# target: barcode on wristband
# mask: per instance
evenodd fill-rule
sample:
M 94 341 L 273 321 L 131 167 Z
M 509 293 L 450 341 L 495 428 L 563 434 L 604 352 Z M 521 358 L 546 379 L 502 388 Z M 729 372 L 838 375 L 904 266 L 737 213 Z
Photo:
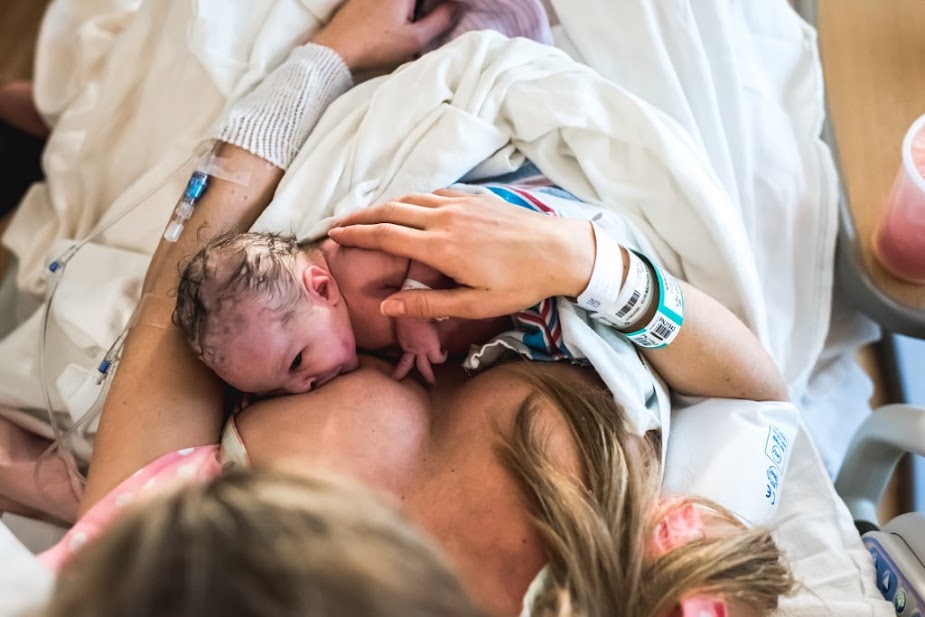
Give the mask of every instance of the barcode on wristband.
M 640 290 L 633 291 L 633 293 L 629 301 L 616 315 L 617 318 L 622 319 L 633 309 L 638 302 L 641 296 Z M 648 283 L 647 286 L 648 289 Z
M 660 341 L 665 341 L 677 328 L 676 324 L 661 317 L 656 327 L 649 333 Z
M 635 344 L 640 347 L 653 349 L 663 347 L 671 342 L 677 334 L 680 328 L 680 324 L 676 323 L 670 318 L 658 312 L 648 326 L 636 332 L 625 335 Z

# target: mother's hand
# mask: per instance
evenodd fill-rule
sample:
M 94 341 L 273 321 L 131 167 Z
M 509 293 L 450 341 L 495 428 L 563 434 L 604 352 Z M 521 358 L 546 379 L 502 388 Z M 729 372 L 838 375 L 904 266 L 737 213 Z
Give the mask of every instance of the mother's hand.
M 491 195 L 440 190 L 432 194 L 412 195 L 353 213 L 338 222 L 328 233 L 340 245 L 380 250 L 420 261 L 454 279 L 461 287 L 448 290 L 412 290 L 397 292 L 384 301 L 380 310 L 388 316 L 485 318 L 511 314 L 552 296 L 576 296 L 586 287 L 594 265 L 595 245 L 593 232 L 588 221 L 556 218 L 530 211 L 503 201 Z
M 330 48 L 337 52 L 352 72 L 391 68 L 411 59 L 422 51 L 436 38 L 449 29 L 455 19 L 459 5 L 451 1 L 443 2 L 427 15 L 417 21 L 413 21 L 415 0 L 348 0 L 322 29 L 312 37 L 311 41 Z

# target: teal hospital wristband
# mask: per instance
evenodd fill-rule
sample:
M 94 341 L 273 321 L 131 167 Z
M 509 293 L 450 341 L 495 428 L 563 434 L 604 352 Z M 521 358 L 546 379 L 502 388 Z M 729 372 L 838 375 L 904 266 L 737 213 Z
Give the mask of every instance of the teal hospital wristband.
M 646 257 L 640 253 L 633 251 L 636 255 L 640 257 L 655 274 L 657 280 L 658 296 L 658 303 L 656 311 L 651 320 L 640 329 L 624 334 L 630 341 L 639 347 L 657 349 L 669 345 L 677 336 L 683 323 L 683 296 L 680 286 L 677 281 L 670 273 L 664 272 Z

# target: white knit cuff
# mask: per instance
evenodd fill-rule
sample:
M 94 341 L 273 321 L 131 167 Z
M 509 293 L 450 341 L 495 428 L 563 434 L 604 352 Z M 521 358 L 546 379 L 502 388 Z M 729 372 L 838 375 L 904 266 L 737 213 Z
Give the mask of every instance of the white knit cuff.
M 250 93 L 231 105 L 213 136 L 217 139 L 245 149 L 284 170 L 289 166 L 326 108 L 353 85 L 351 73 L 338 54 L 327 47 L 310 43 L 293 49 L 286 61 L 274 70 Z

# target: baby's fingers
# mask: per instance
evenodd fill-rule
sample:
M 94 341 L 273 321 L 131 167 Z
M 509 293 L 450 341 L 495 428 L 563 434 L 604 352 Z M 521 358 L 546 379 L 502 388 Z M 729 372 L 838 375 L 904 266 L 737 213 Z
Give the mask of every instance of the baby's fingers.
M 398 381 L 404 379 L 415 365 L 415 354 L 409 352 L 405 352 L 393 371 L 392 378 Z
M 447 351 L 441 347 L 436 349 L 432 349 L 427 352 L 427 358 L 431 364 L 441 364 L 445 362 L 447 358 Z
M 417 355 L 417 367 L 420 374 L 427 383 L 432 385 L 435 384 L 435 377 L 430 362 L 425 354 Z

